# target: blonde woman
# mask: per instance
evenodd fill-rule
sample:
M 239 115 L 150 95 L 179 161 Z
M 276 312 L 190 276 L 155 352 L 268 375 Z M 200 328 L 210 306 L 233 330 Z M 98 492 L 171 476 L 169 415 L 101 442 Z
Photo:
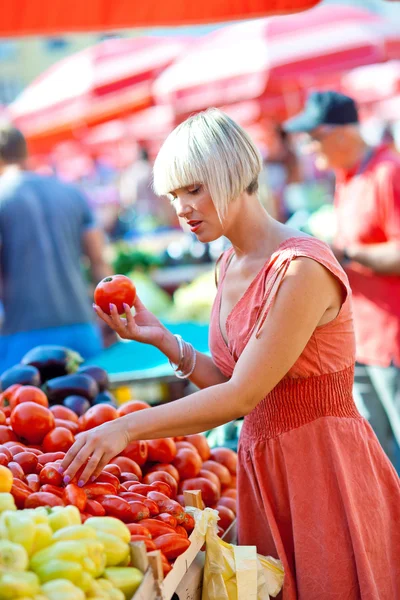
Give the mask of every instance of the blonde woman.
M 336 598 L 390 600 L 400 597 L 400 483 L 368 423 L 359 415 L 352 398 L 352 387 L 355 349 L 351 308 L 351 292 L 344 272 L 326 244 L 291 229 L 272 219 L 258 201 L 257 190 L 261 158 L 252 140 L 236 123 L 215 108 L 191 117 L 172 132 L 161 149 L 154 166 L 154 184 L 157 194 L 169 196 L 179 217 L 187 223 L 200 241 L 209 242 L 225 235 L 233 245 L 220 260 L 218 288 L 210 323 L 211 358 L 196 351 L 190 344 L 168 332 L 137 298 L 134 317 L 127 308 L 127 319 L 120 318 L 113 305 L 110 317 L 95 306 L 96 313 L 122 337 L 155 345 L 174 364 L 178 376 L 189 378 L 201 391 L 167 405 L 135 413 L 80 434 L 62 463 L 66 482 L 88 461 L 79 485 L 98 475 L 104 466 L 132 440 L 185 435 L 204 431 L 243 416 L 244 421 L 239 448 L 238 497 L 239 544 L 255 544 L 261 553 L 280 557 L 285 567 L 284 600 L 327 600 Z

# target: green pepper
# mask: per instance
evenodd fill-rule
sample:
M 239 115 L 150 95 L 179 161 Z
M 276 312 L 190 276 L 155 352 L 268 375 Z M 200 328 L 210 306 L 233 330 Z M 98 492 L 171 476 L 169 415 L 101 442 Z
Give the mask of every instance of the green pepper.
M 85 600 L 85 595 L 83 591 L 68 580 L 60 578 L 46 583 L 42 586 L 42 590 L 46 596 L 47 600 Z
M 89 526 L 93 528 L 97 531 L 102 531 L 113 535 L 121 539 L 123 542 L 128 543 L 130 542 L 131 534 L 127 526 L 120 520 L 116 518 L 112 517 L 89 517 L 85 522 L 85 526 Z
M 64 507 L 53 507 L 48 517 L 51 528 L 55 531 L 68 526 L 81 524 L 81 518 L 80 513 L 78 508 L 72 505 Z
M 66 579 L 75 584 L 79 584 L 82 580 L 83 566 L 77 562 L 70 560 L 65 560 L 54 558 L 38 565 L 33 569 L 39 578 L 42 584 L 55 579 Z
M 15 511 L 17 510 L 14 499 L 11 493 L 3 492 L 1 493 L 0 494 L 0 514 L 4 511 L 9 510 Z
M 7 510 L 0 515 L 0 537 L 14 542 L 23 546 L 29 555 L 32 553 L 35 537 L 35 525 L 29 516 L 24 514 L 24 511 L 13 511 Z
M 124 593 L 126 599 L 130 600 L 143 580 L 143 574 L 139 569 L 132 567 L 111 567 L 105 569 L 105 577 L 111 581 L 113 585 Z
M 0 600 L 15 600 L 27 596 L 32 596 L 40 592 L 38 576 L 34 573 L 27 571 L 5 571 L 0 573 Z
M 105 553 L 106 557 L 106 566 L 114 566 L 119 565 L 123 561 L 124 561 L 129 554 L 129 545 L 113 534 L 102 531 L 97 531 L 97 540 L 101 542 L 104 546 Z

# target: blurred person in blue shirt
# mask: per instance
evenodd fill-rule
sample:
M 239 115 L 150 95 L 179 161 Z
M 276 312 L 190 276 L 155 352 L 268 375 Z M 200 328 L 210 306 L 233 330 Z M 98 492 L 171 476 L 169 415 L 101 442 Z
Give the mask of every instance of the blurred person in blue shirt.
M 83 194 L 74 186 L 61 182 L 57 178 L 45 176 L 26 170 L 27 146 L 23 134 L 16 128 L 4 125 L 0 130 L 0 245 L 1 297 L 4 312 L 0 333 L 0 372 L 19 362 L 22 357 L 29 349 L 42 344 L 53 344 L 66 346 L 77 351 L 85 358 L 90 358 L 102 350 L 102 338 L 92 310 L 88 283 L 85 278 L 82 263 L 84 256 L 88 260 L 92 278 L 95 283 L 112 272 L 103 257 L 104 245 L 103 233 L 96 225 L 91 211 Z

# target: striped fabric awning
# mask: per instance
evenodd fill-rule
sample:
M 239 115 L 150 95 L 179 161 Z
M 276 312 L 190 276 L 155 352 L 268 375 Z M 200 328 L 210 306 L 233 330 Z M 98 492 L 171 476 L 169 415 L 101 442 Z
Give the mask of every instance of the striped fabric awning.
M 111 39 L 62 60 L 44 73 L 25 89 L 9 108 L 9 113 L 16 126 L 20 127 L 35 150 L 40 151 L 39 147 L 62 140 L 91 126 L 147 108 L 153 104 L 152 84 L 161 71 L 171 63 L 186 46 L 188 42 L 188 37 L 142 37 L 130 39 Z
M 381 62 L 400 55 L 400 29 L 394 24 L 365 10 L 342 5 L 324 5 L 307 12 L 294 15 L 254 20 L 228 26 L 209 34 L 190 52 L 181 57 L 161 74 L 154 86 L 154 94 L 159 101 L 171 102 L 177 114 L 183 116 L 211 105 L 219 106 L 233 102 L 261 98 L 272 93 L 281 92 L 283 97 L 297 87 L 306 88 L 316 84 L 318 77 L 349 70 L 358 66 Z

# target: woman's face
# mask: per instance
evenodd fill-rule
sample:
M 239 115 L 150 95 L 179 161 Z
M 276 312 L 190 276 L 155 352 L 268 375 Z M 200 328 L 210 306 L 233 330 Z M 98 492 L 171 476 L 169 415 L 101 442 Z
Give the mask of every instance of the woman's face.
M 175 190 L 170 194 L 172 204 L 176 211 L 178 217 L 189 227 L 191 232 L 195 234 L 199 240 L 204 243 L 214 241 L 223 235 L 223 228 L 219 219 L 215 206 L 207 189 L 203 184 L 195 184 Z

